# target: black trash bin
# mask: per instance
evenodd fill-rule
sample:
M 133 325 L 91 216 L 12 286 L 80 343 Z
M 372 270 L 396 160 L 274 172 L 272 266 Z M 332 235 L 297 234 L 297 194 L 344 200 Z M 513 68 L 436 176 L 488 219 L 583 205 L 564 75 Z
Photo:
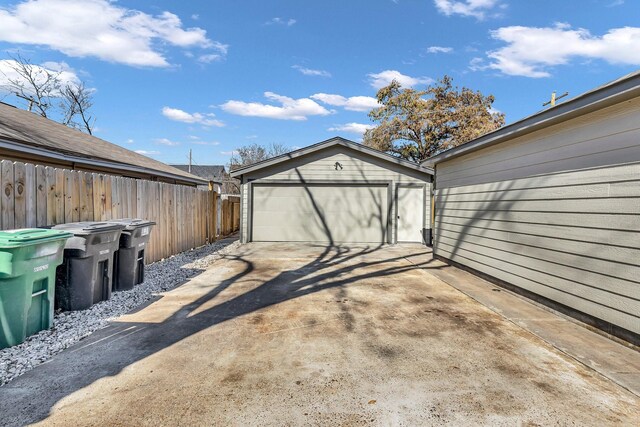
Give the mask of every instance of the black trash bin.
M 148 220 L 124 218 L 108 221 L 111 223 L 122 225 L 124 228 L 120 237 L 120 243 L 118 251 L 115 258 L 115 266 L 113 286 L 113 291 L 129 290 L 144 281 L 145 253 L 145 249 L 149 241 L 152 227 L 157 223 Z
M 52 228 L 70 232 L 75 235 L 66 242 L 64 253 L 64 262 L 57 270 L 55 298 L 56 302 L 56 307 L 66 311 L 83 310 L 98 302 L 111 298 L 114 254 L 118 249 L 120 235 L 124 225 L 104 222 L 79 222 L 58 225 Z

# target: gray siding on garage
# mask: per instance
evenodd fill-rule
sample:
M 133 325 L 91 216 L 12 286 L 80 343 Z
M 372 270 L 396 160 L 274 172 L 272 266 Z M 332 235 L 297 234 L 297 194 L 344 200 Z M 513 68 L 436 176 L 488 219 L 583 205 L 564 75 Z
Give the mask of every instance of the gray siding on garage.
M 242 235 L 243 242 L 248 241 L 251 222 L 249 218 L 249 211 L 251 203 L 249 199 L 248 182 L 263 183 L 273 182 L 312 183 L 359 183 L 365 185 L 370 182 L 377 186 L 382 182 L 392 182 L 391 201 L 395 196 L 395 188 L 396 184 L 427 185 L 427 196 L 431 190 L 431 176 L 423 172 L 414 170 L 341 146 L 333 146 L 310 154 L 292 159 L 282 163 L 247 173 L 243 178 L 242 222 L 243 226 Z M 395 242 L 395 207 L 391 217 L 390 240 Z M 429 197 L 426 197 L 424 214 L 427 227 L 430 223 L 429 219 L 430 205 Z M 342 169 L 335 170 L 335 162 L 340 162 Z
M 439 163 L 436 168 L 436 187 L 435 254 L 464 265 L 635 333 L 640 333 L 640 100 L 631 100 L 536 132 Z

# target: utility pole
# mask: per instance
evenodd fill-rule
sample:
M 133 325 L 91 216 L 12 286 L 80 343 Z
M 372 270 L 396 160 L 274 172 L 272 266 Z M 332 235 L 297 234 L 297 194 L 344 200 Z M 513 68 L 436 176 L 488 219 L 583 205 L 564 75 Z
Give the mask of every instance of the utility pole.
M 31 112 L 34 104 L 36 101 L 31 97 L 26 97 L 18 93 L 15 93 L 15 96 L 26 100 L 30 102 L 29 103 L 28 111 Z M 38 105 L 41 105 L 39 102 Z
M 544 106 L 551 105 L 551 107 L 555 106 L 556 105 L 556 101 L 567 96 L 568 96 L 569 93 L 567 92 L 557 97 L 556 95 L 556 91 L 553 91 L 551 95 L 551 97 L 550 101 L 548 101 L 542 104 Z
M 190 149 L 189 152 L 189 161 L 188 172 L 191 173 L 192 163 L 192 149 Z

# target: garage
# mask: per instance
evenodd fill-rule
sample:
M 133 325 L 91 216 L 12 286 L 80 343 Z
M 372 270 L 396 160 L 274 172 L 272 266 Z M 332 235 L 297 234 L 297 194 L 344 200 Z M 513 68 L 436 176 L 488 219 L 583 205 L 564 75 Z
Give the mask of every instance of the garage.
M 329 244 L 353 243 L 390 244 L 401 242 L 421 243 L 427 241 L 430 231 L 428 217 L 430 210 L 431 169 L 396 158 L 342 138 L 335 138 L 259 163 L 232 172 L 232 176 L 241 179 L 241 242 L 311 242 Z

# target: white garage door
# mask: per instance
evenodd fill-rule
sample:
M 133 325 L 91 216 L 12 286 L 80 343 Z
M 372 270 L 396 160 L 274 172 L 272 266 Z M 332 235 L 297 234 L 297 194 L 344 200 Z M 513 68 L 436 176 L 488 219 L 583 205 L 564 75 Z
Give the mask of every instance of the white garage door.
M 253 184 L 252 213 L 252 241 L 280 241 L 354 243 L 385 243 L 387 236 L 387 213 L 388 207 L 387 186 L 326 184 L 318 185 L 261 185 Z

